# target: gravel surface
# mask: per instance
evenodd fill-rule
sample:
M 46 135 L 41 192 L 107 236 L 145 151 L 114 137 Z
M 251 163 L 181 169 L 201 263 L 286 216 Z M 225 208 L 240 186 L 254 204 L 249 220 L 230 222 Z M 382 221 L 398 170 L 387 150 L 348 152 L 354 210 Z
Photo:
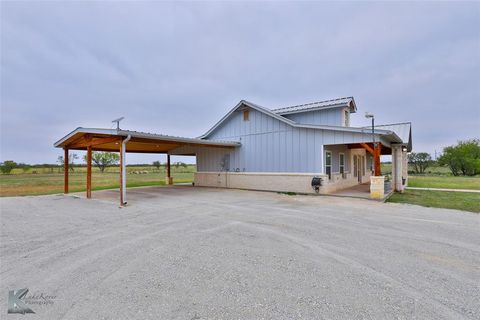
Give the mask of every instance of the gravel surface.
M 0 318 L 14 319 L 320 319 L 480 319 L 480 216 L 472 213 L 399 204 L 387 204 L 357 199 L 320 196 L 292 196 L 263 192 L 185 187 L 151 187 L 128 190 L 129 207 L 117 208 L 117 191 L 96 191 L 92 200 L 59 195 L 52 196 L 1 198 L 1 251 Z M 30 293 L 54 295 L 50 305 L 30 305 L 35 314 L 21 315 L 7 314 L 8 290 L 28 288 Z

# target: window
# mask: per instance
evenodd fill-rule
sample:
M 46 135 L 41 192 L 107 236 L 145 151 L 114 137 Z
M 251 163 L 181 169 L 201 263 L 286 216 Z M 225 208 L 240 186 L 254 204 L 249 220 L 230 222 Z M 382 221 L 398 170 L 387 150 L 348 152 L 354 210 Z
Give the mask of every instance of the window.
M 342 177 L 344 177 L 345 169 L 345 157 L 344 153 L 339 153 L 339 170 L 342 175 Z
M 345 127 L 349 127 L 349 113 L 348 109 L 345 109 L 344 112 L 344 125 Z
M 325 172 L 328 176 L 330 180 L 331 178 L 332 160 L 332 153 L 330 151 L 326 151 L 325 162 Z
M 244 110 L 243 113 L 243 120 L 245 121 L 249 121 L 249 110 Z

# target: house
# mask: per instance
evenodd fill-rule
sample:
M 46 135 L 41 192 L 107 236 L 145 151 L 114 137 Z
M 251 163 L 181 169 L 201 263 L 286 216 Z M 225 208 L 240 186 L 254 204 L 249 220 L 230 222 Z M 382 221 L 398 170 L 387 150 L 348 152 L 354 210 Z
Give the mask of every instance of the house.
M 394 190 L 402 192 L 407 182 L 407 154 L 412 148 L 411 123 L 402 123 L 360 128 L 350 126 L 350 117 L 358 111 L 353 97 L 337 99 L 275 109 L 268 109 L 253 103 L 242 100 L 202 136 L 195 138 L 174 137 L 166 135 L 115 129 L 77 128 L 53 145 L 65 150 L 65 193 L 68 193 L 68 150 L 87 150 L 87 198 L 91 197 L 91 154 L 93 150 L 120 152 L 120 204 L 126 204 L 126 162 L 125 153 L 163 153 L 168 155 L 166 184 L 171 184 L 170 155 L 196 155 L 197 170 L 193 183 L 198 186 L 260 190 L 286 192 L 327 194 L 360 184 L 370 183 L 372 195 L 382 198 L 384 189 L 384 179 L 380 171 L 380 155 L 392 155 L 392 185 Z
M 196 155 L 197 163 L 197 172 L 195 176 L 195 185 L 203 186 L 306 193 L 329 193 L 356 185 L 369 182 L 377 161 L 377 175 L 380 176 L 380 154 L 392 154 L 394 165 L 397 169 L 393 184 L 397 191 L 402 191 L 407 179 L 406 155 L 412 148 L 410 123 L 375 126 L 373 136 L 371 128 L 356 128 L 350 126 L 350 117 L 358 111 L 353 97 L 342 98 L 276 109 L 268 109 L 253 103 L 242 100 L 208 131 L 198 138 L 210 141 L 233 141 L 239 144 L 237 148 L 198 148 L 191 146 L 185 146 L 169 151 L 173 155 Z M 317 188 L 312 188 L 312 177 L 320 177 L 322 185 Z M 398 171 L 398 162 L 403 164 L 402 169 Z

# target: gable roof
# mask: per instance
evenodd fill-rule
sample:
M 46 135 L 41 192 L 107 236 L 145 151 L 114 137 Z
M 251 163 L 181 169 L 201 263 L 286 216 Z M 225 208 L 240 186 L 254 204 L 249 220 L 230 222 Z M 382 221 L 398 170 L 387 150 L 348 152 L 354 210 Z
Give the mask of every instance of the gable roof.
M 204 134 L 198 137 L 200 139 L 205 139 L 214 131 L 225 121 L 237 110 L 242 107 L 249 107 L 272 117 L 293 127 L 300 128 L 314 129 L 318 129 L 336 131 L 350 132 L 365 133 L 370 133 L 369 128 L 342 127 L 344 126 L 318 125 L 310 125 L 298 123 L 291 120 L 276 113 L 271 110 L 245 100 L 242 100 L 233 108 L 209 130 Z M 389 130 L 375 129 L 375 134 L 386 135 L 390 137 L 397 142 L 401 142 L 400 138 L 392 131 Z
M 394 132 L 402 141 L 407 147 L 407 151 L 410 152 L 412 149 L 412 139 L 411 126 L 411 122 L 406 122 L 404 123 L 385 124 L 383 125 L 375 125 L 375 128 L 378 128 L 382 130 L 386 130 Z
M 245 100 L 242 100 L 234 107 L 223 117 L 209 130 L 204 134 L 199 137 L 198 138 L 202 139 L 207 137 L 217 128 L 232 114 L 238 109 L 241 107 L 246 106 L 268 115 L 278 120 L 293 126 L 295 122 L 291 120 L 274 113 L 270 110 L 253 103 Z
M 325 109 L 341 107 L 349 107 L 351 113 L 356 112 L 357 108 L 353 97 L 345 97 L 341 98 L 329 100 L 310 103 L 280 108 L 274 109 L 270 111 L 280 115 L 292 114 L 297 113 L 314 111 L 322 109 Z

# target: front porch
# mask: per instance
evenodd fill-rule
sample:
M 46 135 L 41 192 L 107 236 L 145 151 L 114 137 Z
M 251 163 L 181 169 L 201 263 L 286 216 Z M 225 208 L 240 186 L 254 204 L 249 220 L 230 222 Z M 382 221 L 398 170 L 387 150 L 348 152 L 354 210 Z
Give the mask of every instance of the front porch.
M 366 199 L 371 199 L 370 187 L 370 183 L 362 183 L 364 184 L 359 184 L 349 188 L 341 189 L 337 191 L 329 194 L 333 196 L 346 197 Z M 391 183 L 389 181 L 385 183 L 385 191 L 383 196 L 380 200 L 382 201 L 389 197 L 393 191 L 391 187 Z

